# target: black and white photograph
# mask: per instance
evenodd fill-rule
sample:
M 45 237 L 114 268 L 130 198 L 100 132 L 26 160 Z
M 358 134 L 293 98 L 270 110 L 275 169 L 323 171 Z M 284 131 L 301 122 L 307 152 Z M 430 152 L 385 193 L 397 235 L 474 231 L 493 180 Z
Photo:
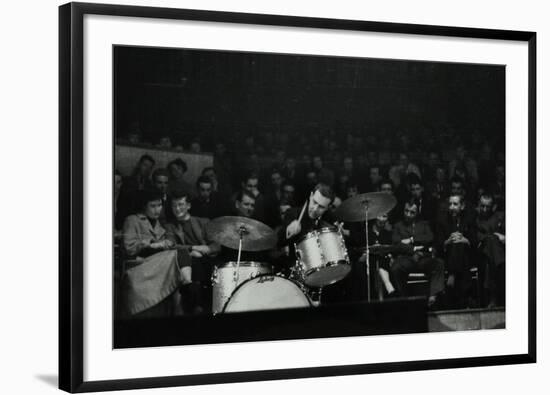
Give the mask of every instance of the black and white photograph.
M 228 341 L 309 337 L 290 322 L 298 315 L 310 317 L 322 310 L 327 332 L 312 332 L 310 337 L 501 329 L 506 328 L 506 246 L 505 65 L 461 63 L 114 45 L 113 54 L 114 167 L 113 172 L 113 299 L 115 347 L 166 345 L 166 339 L 149 334 L 145 344 L 139 336 L 127 338 L 133 325 L 170 326 L 171 320 L 186 319 L 200 335 L 173 339 L 174 344 L 215 342 L 206 326 L 222 332 L 232 326 L 239 335 Z M 257 338 L 243 328 L 251 323 L 263 334 Z M 344 311 L 354 316 L 349 323 L 337 315 Z M 267 328 L 271 316 L 277 317 L 277 328 Z M 281 330 L 280 324 L 288 321 L 289 327 Z
M 263 13 L 252 8 L 195 8 L 73 3 L 59 7 L 59 164 L 58 379 L 60 389 L 77 392 L 243 383 L 253 392 L 282 393 L 285 384 L 322 387 L 332 393 L 367 374 L 371 384 L 356 386 L 382 392 L 394 387 L 423 390 L 427 382 L 455 393 L 481 382 L 488 389 L 487 368 L 506 376 L 507 365 L 537 363 L 537 158 L 536 135 L 537 33 L 527 25 L 491 22 L 487 19 L 389 17 L 366 11 L 353 16 L 341 5 L 295 13 L 278 7 Z M 462 380 L 465 386 L 447 385 Z

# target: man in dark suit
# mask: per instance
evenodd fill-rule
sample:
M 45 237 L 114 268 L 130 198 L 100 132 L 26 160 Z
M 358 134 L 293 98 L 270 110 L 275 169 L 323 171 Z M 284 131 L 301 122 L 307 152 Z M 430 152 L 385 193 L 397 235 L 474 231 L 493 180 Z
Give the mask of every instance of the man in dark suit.
M 498 211 L 496 202 L 493 196 L 485 193 L 480 196 L 478 206 L 478 212 L 475 223 L 477 236 L 477 244 L 476 246 L 480 272 L 483 274 L 483 287 L 488 297 L 488 301 L 489 307 L 500 306 L 504 305 L 505 287 L 505 215 L 503 211 Z
M 438 239 L 436 242 L 438 254 L 445 259 L 446 268 L 448 272 L 447 285 L 448 302 L 455 307 L 465 307 L 467 302 L 467 298 L 471 283 L 470 268 L 471 266 L 472 250 L 476 245 L 475 225 L 471 216 L 466 209 L 466 204 L 463 194 L 452 194 L 448 199 L 448 210 L 447 214 L 440 217 L 437 226 L 437 235 Z
M 208 238 L 206 228 L 209 220 L 205 218 L 194 217 L 189 212 L 191 205 L 189 196 L 185 190 L 171 191 L 168 221 L 166 228 L 166 238 L 180 249 L 186 250 L 191 257 L 192 275 L 192 283 L 183 290 L 184 311 L 198 313 L 209 310 L 211 292 L 210 281 L 214 262 L 211 258 L 219 252 L 220 246 Z
M 415 202 L 418 209 L 418 218 L 425 221 L 428 221 L 431 227 L 433 227 L 435 223 L 436 213 L 436 206 L 434 202 L 424 191 L 424 186 L 422 181 L 419 177 L 414 174 L 408 176 L 408 183 L 409 199 Z
M 228 204 L 224 202 L 220 194 L 214 191 L 212 180 L 206 176 L 201 176 L 197 179 L 196 186 L 199 195 L 191 201 L 191 205 L 190 214 L 195 217 L 198 217 L 212 219 L 225 215 L 229 212 Z
M 399 254 L 395 259 L 390 269 L 390 276 L 395 288 L 399 295 L 407 296 L 407 282 L 409 274 L 413 272 L 419 272 L 424 273 L 428 276 L 430 285 L 428 304 L 432 308 L 437 301 L 437 299 L 444 290 L 444 266 L 442 261 L 433 257 L 430 248 L 434 241 L 434 237 L 428 221 L 418 219 L 418 207 L 416 202 L 412 201 L 404 204 L 403 220 L 395 224 L 393 231 L 392 240 L 393 244 L 399 247 Z

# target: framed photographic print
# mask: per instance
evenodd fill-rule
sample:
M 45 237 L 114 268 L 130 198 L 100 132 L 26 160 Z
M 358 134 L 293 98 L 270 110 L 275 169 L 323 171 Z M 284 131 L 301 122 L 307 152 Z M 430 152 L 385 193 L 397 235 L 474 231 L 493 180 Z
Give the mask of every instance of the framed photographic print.
M 536 250 L 535 163 L 536 33 L 528 32 L 82 3 L 70 3 L 60 7 L 60 368 L 60 389 L 73 392 L 204 384 L 536 362 Z

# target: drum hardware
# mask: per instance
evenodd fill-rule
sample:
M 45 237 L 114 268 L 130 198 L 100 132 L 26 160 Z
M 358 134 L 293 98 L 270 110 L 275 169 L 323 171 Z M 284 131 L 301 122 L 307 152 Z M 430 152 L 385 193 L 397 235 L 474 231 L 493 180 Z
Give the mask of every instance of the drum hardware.
M 323 288 L 322 287 L 315 289 L 311 288 L 307 288 L 303 287 L 305 288 L 304 293 L 305 291 L 308 295 L 312 303 L 313 308 L 314 307 L 319 307 L 321 303 L 322 292 Z
M 260 278 L 259 283 L 267 282 L 269 281 L 273 282 L 275 278 L 275 276 L 271 275 L 261 275 Z M 252 278 L 253 277 L 249 278 L 252 279 Z
M 357 195 L 344 201 L 334 213 L 344 221 L 353 222 L 365 221 L 366 259 L 365 263 L 367 280 L 367 301 L 371 301 L 370 288 L 370 271 L 368 221 L 388 212 L 397 204 L 396 200 L 394 196 L 383 192 L 376 192 Z

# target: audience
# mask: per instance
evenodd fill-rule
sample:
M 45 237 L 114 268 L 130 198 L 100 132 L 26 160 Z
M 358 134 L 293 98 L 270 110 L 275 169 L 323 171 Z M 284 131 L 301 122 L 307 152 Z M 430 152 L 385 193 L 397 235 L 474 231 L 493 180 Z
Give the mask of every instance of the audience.
M 294 138 L 292 133 L 278 133 L 274 130 L 238 134 L 233 138 L 216 141 L 213 136 L 180 140 L 171 136 L 162 136 L 155 147 L 174 153 L 173 140 L 190 149 L 190 154 L 214 153 L 212 165 L 199 170 L 199 174 L 189 174 L 186 162 L 178 156 L 167 164 L 152 153 L 142 155 L 130 175 L 115 171 L 113 188 L 114 206 L 114 230 L 122 231 L 123 245 L 127 257 L 144 259 L 163 251 L 170 251 L 174 242 L 174 229 L 181 229 L 183 216 L 190 222 L 214 219 L 228 214 L 254 218 L 274 228 L 280 227 L 285 214 L 290 209 L 300 208 L 318 182 L 324 182 L 337 192 L 329 210 L 334 211 L 346 199 L 367 192 L 384 192 L 395 196 L 398 203 L 377 225 L 383 224 L 384 232 L 393 232 L 396 245 L 406 244 L 408 231 L 414 239 L 412 251 L 399 254 L 381 270 L 382 280 L 387 293 L 407 294 L 406 283 L 408 272 L 425 271 L 431 280 L 431 303 L 441 294 L 451 308 L 469 307 L 472 294 L 470 267 L 478 267 L 485 306 L 504 306 L 505 228 L 505 167 L 503 151 L 500 144 L 482 136 L 465 137 L 459 142 L 450 127 L 440 135 L 432 134 L 432 142 L 412 138 L 404 132 L 392 134 L 384 130 L 360 133 L 309 129 Z M 132 132 L 122 141 L 142 147 L 147 146 L 140 133 Z M 203 309 L 203 296 L 195 296 L 194 308 Z M 142 195 L 154 193 L 156 198 L 143 204 Z M 171 229 L 171 238 L 165 238 L 164 223 Z M 426 229 L 427 240 L 417 238 L 421 229 Z M 181 266 L 186 254 L 181 253 L 176 262 Z M 368 229 L 378 234 L 381 230 L 371 224 Z M 149 231 L 148 241 L 140 240 L 147 235 L 138 229 Z M 457 148 L 449 151 L 449 141 Z M 163 166 L 155 169 L 156 159 Z M 199 282 L 206 282 L 204 275 Z

